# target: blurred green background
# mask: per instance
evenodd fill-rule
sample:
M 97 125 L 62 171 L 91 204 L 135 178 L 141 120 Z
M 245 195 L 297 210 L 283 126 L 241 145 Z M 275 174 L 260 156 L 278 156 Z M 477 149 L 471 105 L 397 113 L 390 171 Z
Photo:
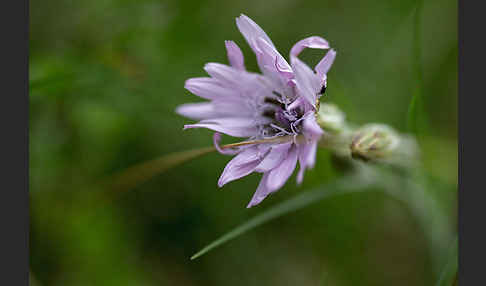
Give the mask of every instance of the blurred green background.
M 369 192 L 328 199 L 277 219 L 248 233 L 194 261 L 188 260 L 191 255 L 218 236 L 280 202 L 342 175 L 329 151 L 320 148 L 315 169 L 307 172 L 303 185 L 297 188 L 294 175 L 279 192 L 252 209 L 244 208 L 258 185 L 259 175 L 251 175 L 218 189 L 217 180 L 229 157 L 213 153 L 177 167 L 129 191 L 115 194 L 107 201 L 106 190 L 92 183 L 135 164 L 172 152 L 211 145 L 211 132 L 204 130 L 182 131 L 182 125 L 191 121 L 175 114 L 176 105 L 200 100 L 183 88 L 185 79 L 206 75 L 201 67 L 207 62 L 227 62 L 223 40 L 235 40 L 243 50 L 247 69 L 257 71 L 255 56 L 237 30 L 234 19 L 243 12 L 264 28 L 285 58 L 294 43 L 307 36 L 318 35 L 327 39 L 339 53 L 329 75 L 326 101 L 338 104 L 354 123 L 384 122 L 405 133 L 409 106 L 413 94 L 419 89 L 423 99 L 420 143 L 424 168 L 419 171 L 427 177 L 427 191 L 437 202 L 444 215 L 440 218 L 449 228 L 439 242 L 444 255 L 456 229 L 457 157 L 457 2 L 452 0 L 398 1 L 374 0 L 367 1 L 335 0 L 306 1 L 288 0 L 187 1 L 116 0 L 38 0 L 30 2 L 30 266 L 32 285 L 434 285 L 437 279 L 437 266 L 432 255 L 423 232 L 408 206 L 381 192 Z M 322 51 L 305 51 L 302 58 L 313 65 L 321 58 Z

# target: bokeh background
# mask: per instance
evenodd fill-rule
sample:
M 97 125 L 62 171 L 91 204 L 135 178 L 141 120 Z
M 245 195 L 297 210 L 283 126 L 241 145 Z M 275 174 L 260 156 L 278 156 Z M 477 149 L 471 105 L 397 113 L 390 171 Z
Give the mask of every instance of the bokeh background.
M 191 121 L 175 114 L 176 105 L 200 100 L 183 88 L 185 79 L 206 75 L 201 67 L 207 62 L 227 62 L 223 40 L 235 40 L 243 50 L 247 69 L 258 71 L 255 58 L 233 21 L 241 13 L 248 15 L 267 32 L 281 53 L 286 56 L 294 43 L 307 36 L 318 35 L 327 39 L 339 54 L 329 74 L 326 101 L 336 103 L 346 112 L 348 120 L 357 123 L 384 122 L 403 132 L 407 131 L 407 114 L 413 94 L 419 91 L 422 96 L 420 145 L 422 153 L 422 172 L 427 178 L 427 192 L 439 205 L 442 223 L 450 227 L 439 242 L 444 255 L 456 231 L 457 154 L 457 2 L 452 0 L 397 1 L 375 0 L 364 1 L 338 0 L 301 1 L 293 0 L 243 0 L 227 1 L 205 0 L 82 0 L 35 0 L 30 3 L 30 268 L 32 285 L 431 285 L 437 281 L 437 261 L 445 261 L 442 256 L 433 258 L 423 232 L 409 206 L 381 192 L 369 192 L 327 199 L 252 230 L 195 261 L 189 261 L 190 256 L 220 235 L 271 207 L 304 191 L 340 177 L 342 173 L 329 151 L 320 148 L 315 169 L 307 172 L 304 184 L 297 188 L 294 175 L 282 190 L 251 210 L 245 208 L 258 184 L 259 175 L 252 175 L 217 189 L 217 180 L 229 157 L 213 153 L 176 167 L 129 191 L 110 195 L 96 182 L 135 164 L 169 153 L 211 145 L 211 132 L 204 130 L 182 131 L 182 125 Z M 305 50 L 302 58 L 311 64 L 316 64 L 324 52 Z

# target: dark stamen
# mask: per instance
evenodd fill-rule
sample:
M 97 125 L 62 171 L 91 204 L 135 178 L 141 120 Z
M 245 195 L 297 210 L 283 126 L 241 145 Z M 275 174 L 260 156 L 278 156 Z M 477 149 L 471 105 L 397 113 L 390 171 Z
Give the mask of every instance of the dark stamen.
M 265 103 L 269 103 L 280 107 L 283 108 L 284 108 L 284 106 L 281 102 L 274 98 L 266 97 L 264 100 Z
M 319 93 L 319 94 L 323 95 L 324 94 L 326 90 L 326 86 L 324 85 L 323 85 Z
M 265 110 L 264 110 L 262 114 L 262 115 L 266 117 L 273 118 L 275 117 L 275 110 L 269 109 Z

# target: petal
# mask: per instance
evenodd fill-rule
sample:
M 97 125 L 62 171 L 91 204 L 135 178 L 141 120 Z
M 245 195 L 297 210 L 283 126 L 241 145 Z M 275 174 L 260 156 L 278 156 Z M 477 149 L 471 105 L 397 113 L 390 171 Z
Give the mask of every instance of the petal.
M 203 102 L 205 103 L 193 103 L 183 104 L 177 107 L 175 112 L 183 116 L 193 119 L 206 119 L 211 117 L 215 115 L 216 113 L 214 109 L 212 104 L 208 102 Z
M 250 208 L 258 204 L 266 198 L 270 192 L 268 188 L 267 189 L 267 185 L 269 174 L 270 173 L 265 173 L 260 181 L 260 182 L 257 189 L 254 194 L 251 200 L 247 206 L 247 208 Z
M 320 37 L 316 36 L 312 36 L 301 40 L 295 44 L 292 48 L 290 52 L 290 56 L 298 56 L 302 50 L 306 48 L 323 49 L 329 49 L 330 47 L 328 42 L 324 39 Z
M 225 41 L 225 44 L 227 52 L 228 59 L 231 65 L 232 66 L 237 69 L 241 70 L 245 70 L 244 62 L 244 58 L 243 54 L 241 50 L 235 42 L 231 41 Z
M 229 100 L 214 100 L 212 103 L 213 107 L 217 114 L 221 117 L 235 117 L 236 114 L 239 117 L 254 117 L 256 112 L 256 107 L 252 105 L 245 101 L 243 97 L 233 98 Z
M 278 166 L 286 156 L 288 152 L 288 150 L 291 146 L 293 142 L 287 142 L 289 143 L 285 143 L 277 145 L 272 146 L 270 151 L 268 154 L 256 168 L 255 171 L 260 172 L 267 172 L 273 169 Z
M 252 118 L 244 118 L 235 117 L 231 118 L 217 118 L 213 119 L 203 120 L 196 124 L 185 125 L 183 129 L 198 128 L 206 128 L 232 136 L 237 137 L 250 137 L 256 135 L 258 131 L 257 129 L 258 121 Z
M 255 53 L 259 53 L 259 49 L 256 43 L 258 38 L 262 38 L 269 44 L 274 47 L 273 43 L 268 36 L 263 30 L 260 26 L 258 26 L 255 22 L 245 15 L 241 13 L 240 17 L 236 18 L 236 23 L 239 30 Z
M 194 94 L 198 96 L 203 98 L 212 100 L 212 99 L 233 97 L 237 97 L 238 93 L 234 90 L 230 88 L 226 88 L 221 86 L 218 81 L 212 78 L 206 77 L 199 78 L 192 78 L 188 79 L 185 83 L 185 88 Z
M 291 58 L 292 62 L 292 67 L 295 75 L 297 91 L 299 95 L 307 100 L 309 104 L 315 107 L 317 96 L 320 90 L 321 86 L 319 78 L 306 64 L 301 61 L 296 57 L 292 56 Z
M 262 60 L 265 66 L 274 71 L 278 68 L 281 72 L 286 73 L 292 73 L 292 68 L 281 54 L 277 50 L 277 49 L 262 38 L 258 38 L 257 42 L 259 47 L 261 48 L 262 54 Z
M 321 78 L 321 82 L 324 83 L 325 77 L 325 76 L 329 70 L 333 63 L 336 56 L 336 52 L 333 48 L 327 52 L 327 53 L 315 67 L 315 70 L 320 78 Z
M 299 171 L 297 177 L 297 183 L 300 184 L 302 183 L 303 179 L 304 172 L 306 168 L 312 168 L 314 167 L 317 148 L 317 141 L 315 140 L 304 144 L 303 144 L 298 147 L 299 151 L 298 158 L 299 156 L 299 164 L 300 166 Z
M 268 43 L 262 38 L 258 38 L 257 44 L 261 52 L 257 54 L 257 59 L 258 65 L 260 69 L 264 75 L 271 79 L 272 83 L 277 86 L 287 86 L 289 82 L 294 76 L 291 66 L 287 62 L 283 56 L 272 46 Z
M 237 84 L 240 80 L 242 72 L 230 66 L 224 64 L 218 63 L 208 63 L 204 66 L 204 70 L 213 78 L 224 84 Z
M 319 125 L 317 123 L 313 112 L 311 111 L 305 115 L 305 118 L 303 122 L 303 133 L 306 138 L 310 140 L 318 140 L 323 133 L 323 131 Z
M 261 154 L 256 146 L 253 146 L 244 150 L 232 159 L 226 166 L 223 171 L 223 172 L 218 181 L 218 186 L 221 187 L 227 183 L 235 180 L 245 176 L 251 173 L 260 162 L 262 158 Z
M 207 63 L 204 67 L 205 71 L 215 80 L 221 84 L 233 90 L 233 93 L 237 93 L 240 97 L 244 93 L 254 89 L 261 85 L 256 84 L 259 76 L 258 74 L 246 72 L 246 71 L 237 69 L 234 67 L 223 64 L 217 63 Z
M 230 149 L 223 149 L 219 146 L 221 139 L 221 134 L 217 132 L 215 132 L 213 136 L 213 143 L 217 151 L 222 154 L 229 155 L 234 155 L 241 151 L 240 150 Z
M 296 166 L 297 160 L 297 147 L 293 144 L 287 155 L 285 159 L 282 161 L 280 165 L 269 172 L 269 177 L 267 183 L 267 187 L 272 193 L 280 188 L 281 188 L 291 175 L 294 170 Z

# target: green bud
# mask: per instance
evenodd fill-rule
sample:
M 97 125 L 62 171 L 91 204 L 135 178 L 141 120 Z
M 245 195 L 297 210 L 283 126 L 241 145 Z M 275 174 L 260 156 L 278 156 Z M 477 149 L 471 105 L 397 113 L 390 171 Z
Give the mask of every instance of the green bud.
M 400 145 L 400 136 L 389 126 L 381 124 L 369 124 L 360 128 L 352 134 L 352 142 L 350 146 L 351 152 L 351 156 L 356 159 L 360 159 L 366 161 L 384 159 L 391 157 L 396 151 Z
M 336 105 L 327 103 L 321 103 L 320 106 L 319 111 L 317 114 L 317 122 L 320 126 L 322 128 L 326 131 L 333 133 L 339 133 L 345 130 L 346 128 L 345 115 Z

